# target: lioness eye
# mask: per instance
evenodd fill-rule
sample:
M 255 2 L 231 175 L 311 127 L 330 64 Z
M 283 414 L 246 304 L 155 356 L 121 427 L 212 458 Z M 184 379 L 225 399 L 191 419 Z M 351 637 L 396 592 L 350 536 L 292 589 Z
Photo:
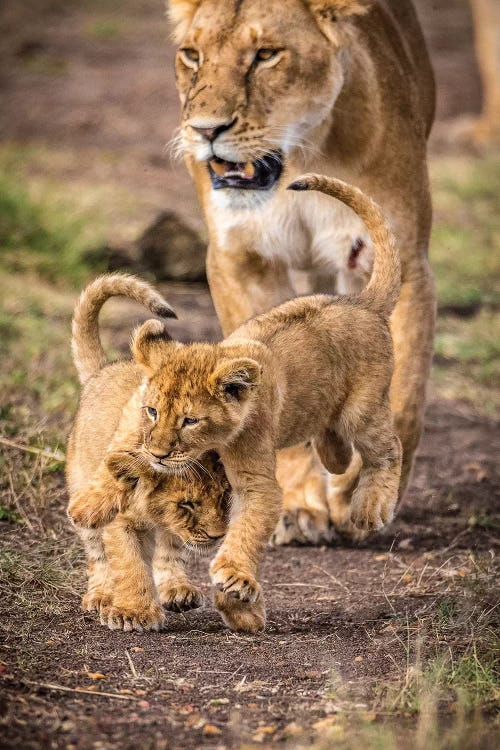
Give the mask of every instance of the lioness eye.
M 153 407 L 146 407 L 146 411 L 148 415 L 152 421 L 156 421 L 158 414 L 157 410 Z
M 267 61 L 275 57 L 279 50 L 275 49 L 267 48 L 263 48 L 258 50 L 255 56 L 256 61 Z
M 192 514 L 195 510 L 195 503 L 191 501 L 184 501 L 179 503 L 179 507 L 186 510 Z
M 198 423 L 199 419 L 192 417 L 185 417 L 182 424 L 182 427 L 187 426 L 194 425 Z
M 185 59 L 193 63 L 198 63 L 200 58 L 199 52 L 192 48 L 184 48 L 179 51 Z

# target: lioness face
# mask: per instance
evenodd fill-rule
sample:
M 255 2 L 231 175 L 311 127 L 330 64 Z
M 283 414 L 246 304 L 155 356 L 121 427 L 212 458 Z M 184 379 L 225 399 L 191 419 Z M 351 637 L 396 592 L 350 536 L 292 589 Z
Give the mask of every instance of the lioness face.
M 198 344 L 184 346 L 165 338 L 163 324 L 158 321 L 147 321 L 134 336 L 132 350 L 136 360 L 144 369 L 146 375 L 142 388 L 142 411 L 143 451 L 154 470 L 181 475 L 189 468 L 195 467 L 200 456 L 210 450 L 220 451 L 241 429 L 249 413 L 261 375 L 259 363 L 249 358 L 232 358 L 218 345 Z
M 299 148 L 307 153 L 308 137 L 329 115 L 343 84 L 343 71 L 341 62 L 342 34 L 336 32 L 335 2 L 325 3 L 311 2 L 310 6 L 303 0 L 194 0 L 182 3 L 173 0 L 170 14 L 179 22 L 178 31 L 181 38 L 176 58 L 177 84 L 182 106 L 181 138 L 184 152 L 196 161 L 206 163 L 213 189 L 236 193 L 245 190 L 271 192 L 278 182 L 287 159 Z M 349 4 L 346 0 L 336 0 L 343 9 Z M 326 23 L 331 33 L 324 33 Z

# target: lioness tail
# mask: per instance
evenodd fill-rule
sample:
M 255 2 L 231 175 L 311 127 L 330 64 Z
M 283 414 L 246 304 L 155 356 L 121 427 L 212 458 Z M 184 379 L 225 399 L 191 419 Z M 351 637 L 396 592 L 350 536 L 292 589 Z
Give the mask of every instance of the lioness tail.
M 80 296 L 75 309 L 72 325 L 72 352 L 74 361 L 80 381 L 83 384 L 106 364 L 106 359 L 99 335 L 98 319 L 99 313 L 104 303 L 110 298 L 116 296 L 124 296 L 140 303 L 149 309 L 152 313 L 165 318 L 173 318 L 177 317 L 170 305 L 147 283 L 132 275 L 120 274 L 108 274 L 100 277 L 87 286 Z
M 374 245 L 374 262 L 372 274 L 370 280 L 359 296 L 362 301 L 386 316 L 390 315 L 398 299 L 401 285 L 401 270 L 399 253 L 396 246 L 394 237 L 379 206 L 359 189 L 340 180 L 314 174 L 307 174 L 302 176 L 287 187 L 293 190 L 317 190 L 340 200 L 352 209 L 365 223 Z

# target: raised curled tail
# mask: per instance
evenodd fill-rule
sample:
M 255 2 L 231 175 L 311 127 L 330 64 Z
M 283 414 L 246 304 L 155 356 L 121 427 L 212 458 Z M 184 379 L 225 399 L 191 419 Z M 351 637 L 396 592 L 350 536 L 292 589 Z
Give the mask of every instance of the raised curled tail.
M 126 297 L 142 304 L 154 314 L 166 318 L 177 318 L 176 314 L 167 302 L 147 283 L 132 275 L 120 274 L 108 274 L 100 277 L 87 286 L 80 296 L 75 309 L 72 324 L 72 354 L 79 378 L 82 384 L 99 371 L 106 363 L 106 359 L 99 335 L 98 317 L 103 304 L 110 298 L 116 296 Z
M 398 299 L 401 285 L 401 274 L 400 257 L 395 243 L 395 239 L 379 206 L 359 189 L 338 179 L 312 174 L 307 174 L 300 177 L 287 187 L 292 190 L 316 190 L 329 195 L 341 201 L 353 210 L 364 222 L 374 245 L 374 263 L 371 277 L 367 285 L 359 295 L 359 299 L 372 308 L 389 317 Z

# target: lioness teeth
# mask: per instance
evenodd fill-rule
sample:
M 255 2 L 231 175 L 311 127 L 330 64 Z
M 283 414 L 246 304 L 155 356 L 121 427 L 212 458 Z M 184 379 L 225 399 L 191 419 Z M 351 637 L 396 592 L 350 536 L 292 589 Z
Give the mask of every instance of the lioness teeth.
M 224 162 L 217 162 L 214 160 L 210 162 L 210 165 L 213 171 L 220 176 L 224 176 L 226 172 L 226 163 Z
M 245 165 L 244 170 L 244 174 L 246 178 L 251 179 L 254 177 L 255 173 L 255 167 L 253 163 L 251 162 L 246 162 Z
M 252 179 L 255 175 L 255 165 L 251 162 L 241 163 L 237 163 L 222 161 L 211 160 L 210 163 L 211 169 L 218 175 L 222 177 L 226 177 L 230 176 L 235 177 L 239 177 L 243 179 Z

